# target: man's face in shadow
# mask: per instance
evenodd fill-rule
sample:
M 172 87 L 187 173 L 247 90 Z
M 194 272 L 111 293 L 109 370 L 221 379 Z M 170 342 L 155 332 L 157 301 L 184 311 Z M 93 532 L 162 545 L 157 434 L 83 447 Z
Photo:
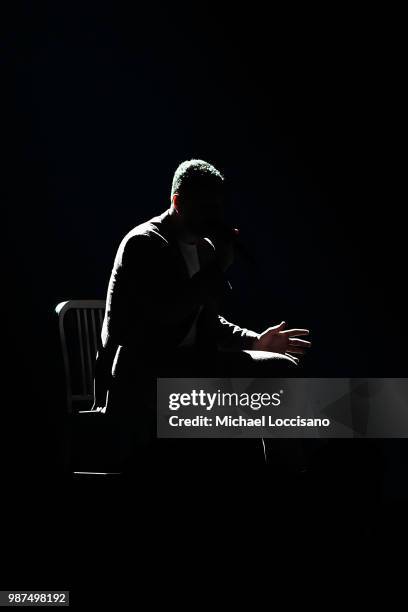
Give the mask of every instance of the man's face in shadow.
M 200 192 L 199 194 L 179 195 L 176 199 L 176 204 L 180 217 L 185 228 L 190 232 L 198 236 L 206 237 L 224 220 L 225 206 L 224 195 L 221 191 L 212 191 Z

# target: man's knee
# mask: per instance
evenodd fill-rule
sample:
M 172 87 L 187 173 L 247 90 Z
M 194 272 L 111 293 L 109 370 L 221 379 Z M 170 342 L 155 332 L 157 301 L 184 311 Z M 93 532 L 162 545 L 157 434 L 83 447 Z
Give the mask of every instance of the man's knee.
M 289 355 L 283 354 L 271 353 L 275 356 L 271 359 L 273 360 L 277 358 L 277 362 L 281 363 L 285 365 L 291 369 L 297 366 L 298 365 L 298 361 L 293 357 Z
M 245 351 L 250 354 L 250 356 L 256 376 L 283 376 L 290 375 L 298 365 L 296 360 L 292 357 L 288 355 L 266 351 Z
M 246 350 L 244 352 L 250 355 L 251 359 L 255 362 L 259 363 L 268 362 L 284 364 L 290 365 L 298 365 L 295 359 L 289 355 L 267 351 L 260 351 Z

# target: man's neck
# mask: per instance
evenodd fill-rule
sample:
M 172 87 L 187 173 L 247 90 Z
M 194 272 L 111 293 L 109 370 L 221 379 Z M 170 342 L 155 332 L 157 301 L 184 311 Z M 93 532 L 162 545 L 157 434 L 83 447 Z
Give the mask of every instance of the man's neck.
M 170 221 L 173 229 L 176 235 L 178 240 L 191 245 L 195 244 L 199 241 L 199 237 L 197 236 L 185 227 L 176 211 L 171 206 L 169 210 Z

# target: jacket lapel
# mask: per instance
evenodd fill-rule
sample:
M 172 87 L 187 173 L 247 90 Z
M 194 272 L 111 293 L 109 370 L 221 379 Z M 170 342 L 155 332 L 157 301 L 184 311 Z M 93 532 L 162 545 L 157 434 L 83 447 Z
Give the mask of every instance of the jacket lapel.
M 189 279 L 189 272 L 183 255 L 179 246 L 178 241 L 171 227 L 170 215 L 167 209 L 165 212 L 151 220 L 152 225 L 154 226 L 158 233 L 167 243 L 171 260 L 172 277 L 174 273 L 174 280 L 175 290 L 177 290 L 177 284 L 181 284 Z M 204 350 L 213 349 L 216 345 L 216 330 L 217 308 L 216 300 L 208 298 L 203 305 L 197 321 L 197 332 L 196 343 L 200 350 Z M 214 248 L 210 241 L 206 240 L 198 245 L 198 255 L 200 264 L 200 268 L 205 267 L 214 257 Z M 198 312 L 198 308 L 183 325 L 183 334 L 186 333 Z

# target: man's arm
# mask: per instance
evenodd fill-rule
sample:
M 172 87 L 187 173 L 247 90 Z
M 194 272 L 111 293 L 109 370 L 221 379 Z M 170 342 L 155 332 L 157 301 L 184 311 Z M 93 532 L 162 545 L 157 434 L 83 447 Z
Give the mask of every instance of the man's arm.
M 222 315 L 217 315 L 217 333 L 218 347 L 223 350 L 251 350 L 254 342 L 259 338 L 259 334 L 247 328 L 243 328 L 233 323 L 228 321 Z
M 95 366 L 93 386 L 94 398 L 92 409 L 93 410 L 104 412 L 106 409 L 107 402 L 111 381 L 111 373 L 113 361 L 118 347 L 111 342 L 108 342 L 105 347 L 102 345 L 97 352 Z

